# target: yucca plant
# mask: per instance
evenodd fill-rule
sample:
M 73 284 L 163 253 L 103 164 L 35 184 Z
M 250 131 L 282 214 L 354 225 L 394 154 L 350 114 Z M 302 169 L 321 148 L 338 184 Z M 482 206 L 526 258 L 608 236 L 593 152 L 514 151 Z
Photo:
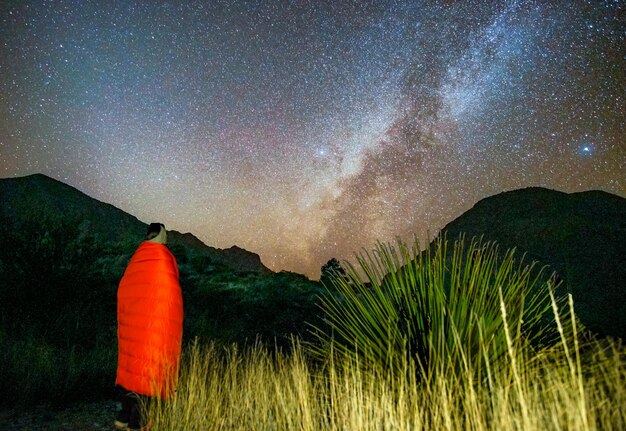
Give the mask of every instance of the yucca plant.
M 497 366 L 500 358 L 506 357 L 507 348 L 501 304 L 505 306 L 508 328 L 516 345 L 535 346 L 548 342 L 557 336 L 549 293 L 551 287 L 545 269 L 516 258 L 514 249 L 501 254 L 496 244 L 474 239 L 467 242 L 462 237 L 449 248 L 446 239 L 438 239 L 433 246 L 422 252 L 416 239 L 411 247 L 398 240 L 397 247 L 379 242 L 373 253 L 365 252 L 357 256 L 358 267 L 349 264 L 346 276 L 332 278 L 327 294 L 322 299 L 322 306 L 330 331 L 313 330 L 320 343 L 310 346 L 312 353 L 325 357 L 331 350 L 339 355 L 358 356 L 362 365 L 382 367 L 393 372 L 400 370 L 406 359 L 415 360 L 424 377 L 429 378 L 449 366 L 458 371 L 474 370 L 486 374 L 478 378 L 488 378 L 490 367 Z

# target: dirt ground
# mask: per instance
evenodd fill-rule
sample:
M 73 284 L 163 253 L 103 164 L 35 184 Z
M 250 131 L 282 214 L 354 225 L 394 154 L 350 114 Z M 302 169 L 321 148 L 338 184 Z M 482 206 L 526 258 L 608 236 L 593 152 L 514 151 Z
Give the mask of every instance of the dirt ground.
M 26 409 L 0 409 L 0 431 L 110 431 L 114 430 L 113 422 L 119 409 L 119 403 L 111 400 L 88 403 L 79 403 L 60 409 L 42 405 Z

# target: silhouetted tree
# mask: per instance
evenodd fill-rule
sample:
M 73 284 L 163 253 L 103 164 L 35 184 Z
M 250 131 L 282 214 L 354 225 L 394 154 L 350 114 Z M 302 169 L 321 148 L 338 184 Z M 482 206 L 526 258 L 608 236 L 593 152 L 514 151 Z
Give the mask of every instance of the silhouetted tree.
M 330 287 L 331 285 L 331 280 L 338 277 L 343 279 L 346 275 L 346 272 L 337 259 L 333 257 L 325 264 L 321 268 L 321 278 L 320 280 L 325 286 Z

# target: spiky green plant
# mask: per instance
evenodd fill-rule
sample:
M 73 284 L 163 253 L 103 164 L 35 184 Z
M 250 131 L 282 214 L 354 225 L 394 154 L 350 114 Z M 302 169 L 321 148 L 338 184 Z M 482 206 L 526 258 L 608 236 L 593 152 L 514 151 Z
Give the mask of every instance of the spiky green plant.
M 501 254 L 495 244 L 473 239 L 468 243 L 461 237 L 450 249 L 446 240 L 438 240 L 434 246 L 422 252 L 416 239 L 411 248 L 399 240 L 397 247 L 379 242 L 373 253 L 365 252 L 357 256 L 358 267 L 348 265 L 347 276 L 333 278 L 332 287 L 322 299 L 322 305 L 330 331 L 314 331 L 320 342 L 312 351 L 323 356 L 331 350 L 343 355 L 357 356 L 364 365 L 381 366 L 396 372 L 407 359 L 415 360 L 424 377 L 429 378 L 448 367 L 457 371 L 480 370 L 484 379 L 489 379 L 490 367 L 496 366 L 507 350 L 500 296 L 507 313 L 508 326 L 514 343 L 540 344 L 555 336 L 549 291 L 550 287 L 545 271 L 516 258 L 514 249 Z

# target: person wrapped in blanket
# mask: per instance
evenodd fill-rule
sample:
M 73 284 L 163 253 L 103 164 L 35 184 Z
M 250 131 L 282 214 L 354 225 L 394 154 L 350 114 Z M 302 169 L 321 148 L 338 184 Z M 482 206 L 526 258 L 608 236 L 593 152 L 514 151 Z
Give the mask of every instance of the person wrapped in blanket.
M 149 421 L 142 412 L 146 412 L 147 404 L 154 398 L 168 399 L 173 395 L 177 382 L 182 340 L 183 314 L 183 302 L 176 259 L 167 247 L 167 231 L 162 223 L 151 223 L 148 228 L 145 239 L 139 246 L 132 257 L 119 284 L 117 292 L 117 309 L 118 363 L 116 377 L 116 383 L 122 407 L 114 424 L 117 430 L 140 430 L 149 428 Z

